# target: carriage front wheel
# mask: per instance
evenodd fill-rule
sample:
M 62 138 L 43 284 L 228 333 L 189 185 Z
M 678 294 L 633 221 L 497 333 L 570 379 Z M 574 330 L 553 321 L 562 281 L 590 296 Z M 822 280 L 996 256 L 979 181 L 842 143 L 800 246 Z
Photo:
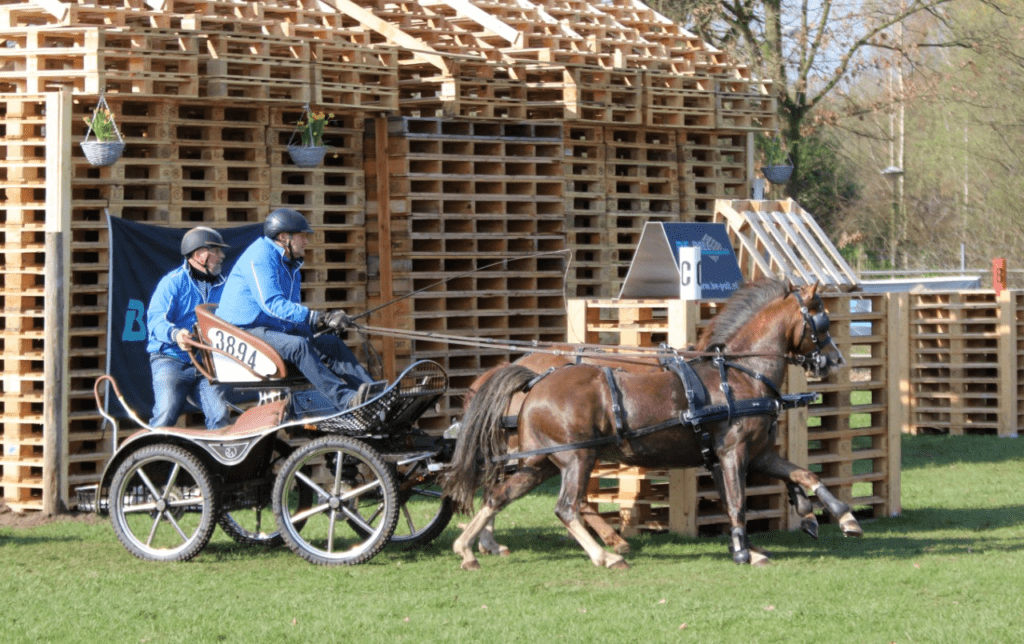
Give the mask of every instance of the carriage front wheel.
M 368 561 L 384 547 L 394 531 L 398 517 L 397 487 L 392 470 L 375 450 L 360 440 L 343 436 L 332 435 L 317 439 L 298 449 L 285 461 L 275 481 L 272 499 L 278 529 L 289 548 L 311 563 L 323 565 L 352 565 Z
M 423 459 L 397 464 L 398 496 L 400 504 L 398 523 L 390 542 L 409 548 L 423 547 L 429 544 L 441 534 L 453 518 L 453 506 L 450 498 L 443 496 L 441 488 L 437 481 L 437 474 L 428 469 L 428 461 Z
M 140 559 L 158 561 L 183 561 L 191 559 L 206 546 L 215 528 L 215 520 L 218 514 L 216 497 L 208 470 L 193 454 L 180 447 L 167 444 L 157 444 L 142 448 L 127 457 L 115 471 L 109 493 L 109 509 L 114 530 L 120 542 L 134 555 Z

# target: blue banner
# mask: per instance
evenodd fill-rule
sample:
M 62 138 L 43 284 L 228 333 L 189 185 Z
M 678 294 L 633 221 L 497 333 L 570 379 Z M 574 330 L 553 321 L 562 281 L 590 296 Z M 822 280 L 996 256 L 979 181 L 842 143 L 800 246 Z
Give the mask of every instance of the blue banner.
M 190 228 L 171 228 L 130 221 L 108 215 L 109 248 L 107 372 L 117 381 L 127 403 L 140 418 L 149 421 L 153 404 L 152 382 L 147 343 L 146 311 L 152 294 L 161 278 L 184 261 L 180 253 L 181 239 Z M 262 234 L 262 223 L 218 229 L 228 246 L 222 272 L 226 275 L 245 248 Z M 116 417 L 128 417 L 114 396 L 108 395 L 106 399 L 107 412 Z

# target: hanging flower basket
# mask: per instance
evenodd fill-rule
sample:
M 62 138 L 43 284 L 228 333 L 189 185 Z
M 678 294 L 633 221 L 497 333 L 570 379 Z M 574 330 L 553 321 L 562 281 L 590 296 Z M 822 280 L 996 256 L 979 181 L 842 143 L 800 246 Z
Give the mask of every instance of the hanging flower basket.
M 328 146 L 311 146 L 289 145 L 287 149 L 293 163 L 298 167 L 309 168 L 317 167 L 321 165 L 328 150 Z
M 114 164 L 121 156 L 125 148 L 125 144 L 104 96 L 101 95 L 92 117 L 82 117 L 88 126 L 87 133 L 80 145 L 86 158 L 92 166 L 103 167 Z
M 770 182 L 774 184 L 784 184 L 790 179 L 793 169 L 793 165 L 777 165 L 773 166 L 762 166 L 761 171 L 765 178 Z
M 302 115 L 297 123 L 287 146 L 289 155 L 296 166 L 306 168 L 312 168 L 321 165 L 329 148 L 323 142 L 323 133 L 329 118 L 333 118 L 334 114 L 316 113 L 311 111 L 308 103 L 304 106 Z

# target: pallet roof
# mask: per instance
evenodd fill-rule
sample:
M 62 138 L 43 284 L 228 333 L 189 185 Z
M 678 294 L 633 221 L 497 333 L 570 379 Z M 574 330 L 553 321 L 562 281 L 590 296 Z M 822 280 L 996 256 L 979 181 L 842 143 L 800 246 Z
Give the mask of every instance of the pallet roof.
M 309 102 L 325 109 L 355 108 L 413 116 L 569 120 L 732 130 L 775 129 L 775 111 L 770 82 L 752 78 L 749 69 L 637 0 L 582 1 L 388 0 L 35 0 L 30 2 L 0 1 L 0 38 L 6 42 L 0 57 L 0 93 L 48 92 L 72 81 L 76 93 L 154 95 L 258 101 Z

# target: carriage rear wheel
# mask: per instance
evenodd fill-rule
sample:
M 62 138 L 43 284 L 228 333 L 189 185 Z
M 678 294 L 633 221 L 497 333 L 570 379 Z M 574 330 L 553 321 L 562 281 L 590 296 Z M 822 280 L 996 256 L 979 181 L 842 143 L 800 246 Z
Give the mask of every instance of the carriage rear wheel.
M 333 435 L 317 439 L 298 449 L 286 460 L 276 479 L 272 495 L 273 507 L 278 529 L 288 547 L 309 562 L 322 565 L 357 564 L 368 561 L 384 547 L 393 533 L 398 517 L 398 504 L 394 474 L 377 451 L 360 440 L 343 436 Z
M 156 444 L 142 448 L 127 457 L 120 465 L 113 476 L 109 496 L 110 515 L 115 533 L 127 550 L 140 559 L 156 561 L 183 561 L 191 559 L 205 547 L 214 531 L 217 513 L 217 499 L 207 467 L 187 449 L 167 444 Z

